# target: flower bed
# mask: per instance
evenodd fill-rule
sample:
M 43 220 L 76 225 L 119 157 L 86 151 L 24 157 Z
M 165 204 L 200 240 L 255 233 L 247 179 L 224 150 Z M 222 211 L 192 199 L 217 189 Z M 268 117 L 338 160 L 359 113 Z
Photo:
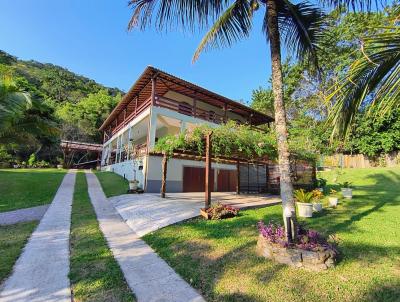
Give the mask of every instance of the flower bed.
M 204 218 L 214 220 L 229 218 L 231 218 L 237 216 L 239 211 L 237 208 L 219 203 L 216 204 L 207 209 L 200 209 L 200 213 Z
M 322 271 L 334 266 L 337 253 L 336 248 L 317 232 L 313 230 L 307 230 L 300 226 L 298 231 L 296 243 L 290 246 L 286 243 L 284 227 L 270 222 L 267 226 L 262 222 L 258 222 L 258 228 L 260 233 L 257 244 L 257 254 L 280 263 L 313 271 Z

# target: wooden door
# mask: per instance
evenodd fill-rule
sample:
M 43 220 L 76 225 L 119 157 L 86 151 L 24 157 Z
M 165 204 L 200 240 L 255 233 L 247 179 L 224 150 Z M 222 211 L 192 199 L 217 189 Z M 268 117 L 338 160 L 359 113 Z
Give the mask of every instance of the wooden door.
M 237 171 L 235 170 L 218 170 L 217 175 L 217 191 L 220 192 L 234 192 L 236 191 L 237 181 Z
M 199 167 L 183 167 L 183 192 L 204 192 L 205 190 L 205 168 Z M 214 191 L 214 171 L 212 168 L 211 173 L 211 181 L 210 179 L 212 186 L 211 191 Z

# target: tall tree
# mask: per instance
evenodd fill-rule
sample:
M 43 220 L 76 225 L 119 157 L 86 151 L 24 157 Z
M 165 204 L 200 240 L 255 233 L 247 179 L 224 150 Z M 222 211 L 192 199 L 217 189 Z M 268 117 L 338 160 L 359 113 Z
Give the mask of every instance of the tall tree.
M 178 25 L 184 28 L 195 29 L 213 23 L 210 30 L 204 37 L 194 55 L 193 60 L 197 59 L 202 51 L 209 48 L 217 48 L 231 45 L 238 40 L 249 36 L 252 28 L 254 14 L 262 8 L 264 19 L 262 28 L 270 45 L 270 52 L 272 67 L 272 81 L 274 100 L 275 127 L 278 146 L 278 158 L 279 162 L 281 194 L 284 212 L 295 216 L 295 209 L 293 197 L 293 188 L 290 175 L 290 167 L 286 115 L 283 94 L 281 55 L 281 39 L 285 43 L 288 50 L 301 60 L 316 65 L 316 42 L 319 36 L 322 22 L 324 15 L 320 9 L 307 2 L 302 2 L 295 4 L 288 0 L 223 0 L 213 1 L 195 0 L 191 1 L 183 0 L 172 1 L 162 0 L 132 0 L 128 3 L 133 10 L 133 14 L 129 24 L 129 29 L 136 27 L 145 28 L 155 23 L 158 28 L 174 28 Z M 349 4 L 353 5 L 370 6 L 370 0 L 365 1 L 359 0 L 326 0 L 328 5 L 340 6 Z
M 333 135 L 337 135 L 343 137 L 351 133 L 351 127 L 359 110 L 368 105 L 373 113 L 377 116 L 386 114 L 399 107 L 400 103 L 400 6 L 397 4 L 392 13 L 392 23 L 375 29 L 377 32 L 363 37 L 359 51 L 360 57 L 353 62 L 345 73 L 333 87 L 333 92 L 327 96 L 327 101 L 335 103 L 328 118 L 328 123 L 333 126 Z

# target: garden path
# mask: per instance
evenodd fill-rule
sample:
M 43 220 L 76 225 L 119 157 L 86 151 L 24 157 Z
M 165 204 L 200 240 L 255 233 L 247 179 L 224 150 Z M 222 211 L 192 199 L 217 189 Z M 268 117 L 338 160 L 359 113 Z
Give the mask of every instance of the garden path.
M 44 215 L 49 207 L 49 205 L 41 205 L 43 206 L 39 206 L 21 209 L 5 212 L 0 213 L 0 225 L 9 225 L 18 223 L 23 222 L 27 222 L 36 220 L 40 220 Z
M 185 281 L 143 241 L 139 237 L 122 219 L 113 206 L 107 199 L 96 176 L 92 172 L 88 171 L 86 175 L 88 184 L 89 195 L 97 216 L 100 227 L 107 240 L 108 244 L 120 266 L 127 282 L 139 302 L 203 302 L 202 296 L 198 293 Z
M 200 212 L 200 208 L 204 207 L 204 192 L 194 192 L 192 193 L 168 193 L 166 198 L 161 198 L 159 193 L 128 194 L 111 197 L 109 199 L 126 223 L 134 230 L 137 235 L 141 236 L 166 226 L 191 218 L 199 216 Z M 246 194 L 238 195 L 233 192 L 212 192 L 212 203 L 220 202 L 240 209 L 262 207 L 274 205 L 281 202 L 280 197 L 275 195 L 254 195 Z
M 71 170 L 65 176 L 52 202 L 37 228 L 32 234 L 21 255 L 15 264 L 13 272 L 9 278 L 5 281 L 0 297 L 0 302 L 54 302 L 71 302 L 71 297 L 70 282 L 68 277 L 69 269 L 69 242 L 71 209 L 76 175 L 75 171 Z

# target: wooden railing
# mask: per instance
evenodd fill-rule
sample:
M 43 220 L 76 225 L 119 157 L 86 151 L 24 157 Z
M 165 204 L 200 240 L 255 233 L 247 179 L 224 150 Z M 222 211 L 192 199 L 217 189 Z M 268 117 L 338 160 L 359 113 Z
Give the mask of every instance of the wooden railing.
M 224 116 L 217 113 L 211 110 L 208 111 L 183 102 L 181 102 L 165 97 L 160 96 L 156 96 L 155 101 L 155 106 L 161 107 L 175 111 L 180 113 L 186 115 L 202 119 L 211 122 L 219 124 L 226 122 Z

